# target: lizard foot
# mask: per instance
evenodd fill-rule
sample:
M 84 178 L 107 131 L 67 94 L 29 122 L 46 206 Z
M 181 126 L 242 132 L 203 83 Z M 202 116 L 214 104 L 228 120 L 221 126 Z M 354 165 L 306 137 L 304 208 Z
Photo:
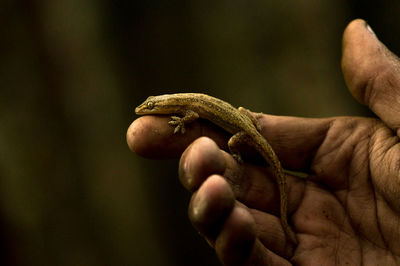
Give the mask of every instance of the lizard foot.
M 175 134 L 180 131 L 183 135 L 185 132 L 185 124 L 183 120 L 183 118 L 176 116 L 171 116 L 171 120 L 167 123 L 170 124 L 168 125 L 175 126 L 174 133 Z

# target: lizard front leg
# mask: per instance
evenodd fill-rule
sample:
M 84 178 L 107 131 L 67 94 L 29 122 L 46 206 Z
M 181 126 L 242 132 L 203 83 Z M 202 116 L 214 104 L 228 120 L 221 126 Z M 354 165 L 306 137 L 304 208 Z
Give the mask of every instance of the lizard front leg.
M 173 116 L 171 116 L 171 121 L 168 122 L 169 125 L 175 126 L 174 133 L 175 134 L 180 131 L 183 135 L 185 132 L 185 125 L 193 122 L 199 118 L 199 114 L 191 110 L 186 110 L 183 117 Z

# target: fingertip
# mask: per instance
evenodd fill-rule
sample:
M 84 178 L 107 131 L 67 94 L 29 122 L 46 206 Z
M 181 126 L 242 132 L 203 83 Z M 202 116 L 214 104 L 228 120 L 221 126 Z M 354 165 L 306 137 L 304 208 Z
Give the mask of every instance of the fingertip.
M 132 122 L 127 131 L 126 135 L 126 139 L 128 146 L 131 151 L 136 153 L 140 155 L 145 154 L 146 154 L 147 137 L 147 132 L 150 130 L 149 125 L 151 125 L 151 123 L 147 123 L 152 119 L 141 117 Z
M 188 212 L 189 218 L 194 226 L 198 231 L 209 239 L 214 239 L 219 232 L 224 221 L 232 209 L 235 201 L 234 195 L 229 185 L 224 178 L 218 175 L 212 175 L 204 182 L 197 192 L 194 193 L 190 202 Z
M 199 187 L 207 177 L 213 174 L 222 174 L 226 167 L 226 161 L 221 151 L 216 143 L 211 139 L 207 137 L 200 137 L 193 142 L 184 152 L 181 157 L 179 164 L 179 178 L 183 186 L 190 191 L 193 191 Z
M 366 21 L 362 19 L 355 19 L 348 24 L 343 33 L 342 43 L 345 49 L 346 47 L 347 49 L 347 45 L 353 45 L 355 44 L 362 45 L 364 40 L 369 39 L 376 38 L 376 36 L 372 29 Z
M 134 152 L 135 150 L 135 134 L 136 136 L 135 130 L 136 132 L 135 125 L 135 121 L 131 123 L 127 130 L 126 135 L 126 141 L 128 146 L 130 150 Z
M 178 133 L 174 134 L 174 128 L 168 124 L 169 118 L 168 116 L 153 116 L 149 115 L 140 117 L 131 123 L 127 131 L 126 138 L 128 146 L 132 151 L 141 156 L 148 158 L 157 159 L 176 158 L 181 155 L 184 150 L 196 137 L 191 131 L 184 134 Z
M 349 23 L 343 34 L 342 45 L 342 62 L 341 60 L 342 69 L 345 81 L 350 91 L 355 98 L 357 100 L 361 103 L 366 104 L 365 93 L 367 82 L 371 80 L 370 76 L 371 76 L 374 65 L 373 65 L 379 57 L 381 52 L 380 48 L 381 44 L 372 29 L 367 23 L 367 22 L 361 19 L 356 19 Z
M 132 151 L 141 156 L 155 158 L 159 157 L 163 157 L 163 150 L 159 148 L 166 145 L 168 138 L 172 138 L 172 128 L 167 126 L 168 117 L 152 116 L 144 116 L 139 118 L 132 122 L 127 131 L 126 138 L 128 146 Z
M 359 18 L 352 20 L 347 26 L 345 29 L 344 34 L 345 35 L 350 32 L 355 30 L 358 31 L 358 28 L 363 27 L 363 28 L 367 28 L 369 27 L 368 23 L 364 20 Z

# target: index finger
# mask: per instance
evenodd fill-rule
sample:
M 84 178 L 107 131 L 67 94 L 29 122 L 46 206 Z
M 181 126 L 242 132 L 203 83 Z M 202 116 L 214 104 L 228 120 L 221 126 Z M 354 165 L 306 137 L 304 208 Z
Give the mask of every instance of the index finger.
M 207 136 L 213 139 L 217 143 L 219 147 L 226 150 L 228 140 L 231 135 L 206 120 L 200 120 L 188 126 L 185 134 L 178 133 L 174 134 L 174 128 L 168 125 L 169 116 L 145 116 L 139 118 L 132 123 L 127 132 L 127 142 L 130 149 L 139 155 L 144 157 L 156 159 L 177 158 L 193 141 L 201 136 Z M 267 140 L 275 151 L 282 163 L 284 167 L 293 170 L 302 170 L 307 171 L 313 159 L 316 152 L 326 136 L 332 122 L 335 118 L 316 119 L 306 118 L 263 115 L 258 118 L 261 128 L 261 133 Z M 244 158 L 254 158 L 254 150 L 243 148 Z
M 179 157 L 182 153 L 193 141 L 201 136 L 206 136 L 211 138 L 217 143 L 219 147 L 226 149 L 229 136 L 229 134 L 211 123 L 201 119 L 188 125 L 185 134 L 179 132 L 174 134 L 174 128 L 168 124 L 169 116 L 165 116 L 159 115 L 155 116 L 151 115 L 147 115 L 136 119 L 130 126 L 127 131 L 126 137 L 129 148 L 138 155 L 148 158 L 157 159 L 162 159 L 175 158 Z

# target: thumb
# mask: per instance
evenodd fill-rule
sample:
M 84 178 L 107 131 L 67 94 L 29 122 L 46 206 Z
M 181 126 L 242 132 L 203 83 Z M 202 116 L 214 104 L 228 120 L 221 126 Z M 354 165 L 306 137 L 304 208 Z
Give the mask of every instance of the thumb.
M 342 53 L 342 69 L 346 84 L 354 97 L 361 103 L 366 105 L 391 128 L 397 131 L 400 126 L 400 62 L 397 56 L 387 49 L 387 47 L 379 41 L 372 30 L 364 20 L 356 19 L 349 24 L 345 30 L 343 36 Z

